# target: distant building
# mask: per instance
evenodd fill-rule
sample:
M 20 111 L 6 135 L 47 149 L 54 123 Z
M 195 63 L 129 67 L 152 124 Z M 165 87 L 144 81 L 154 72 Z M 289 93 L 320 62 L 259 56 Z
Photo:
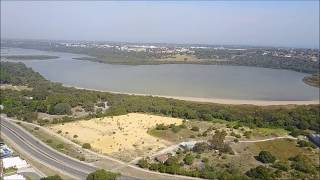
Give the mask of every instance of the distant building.
M 320 147 L 320 134 L 311 134 L 309 135 L 308 136 L 309 140 L 315 144 L 319 147 Z
M 183 142 L 178 145 L 181 147 L 181 148 L 189 150 L 193 148 L 197 142 L 198 141 L 190 141 L 188 142 Z
M 164 163 L 166 161 L 168 161 L 166 160 L 170 157 L 166 154 L 164 154 L 157 156 L 155 159 L 159 162 Z

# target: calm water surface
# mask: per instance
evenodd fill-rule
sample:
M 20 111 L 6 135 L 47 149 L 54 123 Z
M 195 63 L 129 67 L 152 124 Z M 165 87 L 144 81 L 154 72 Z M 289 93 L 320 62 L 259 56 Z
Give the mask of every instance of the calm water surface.
M 314 100 L 318 99 L 319 88 L 309 86 L 303 83 L 302 78 L 308 74 L 284 70 L 249 67 L 235 66 L 201 65 L 189 65 L 185 64 L 171 65 L 141 65 L 137 66 L 104 64 L 86 61 L 74 60 L 73 57 L 83 57 L 83 55 L 42 51 L 23 49 L 11 49 L 1 49 L 1 54 L 6 55 L 54 55 L 61 58 L 50 60 L 24 60 L 23 62 L 28 66 L 39 72 L 47 79 L 69 85 L 86 88 L 110 91 L 173 96 L 178 96 L 208 98 L 219 98 L 249 100 Z

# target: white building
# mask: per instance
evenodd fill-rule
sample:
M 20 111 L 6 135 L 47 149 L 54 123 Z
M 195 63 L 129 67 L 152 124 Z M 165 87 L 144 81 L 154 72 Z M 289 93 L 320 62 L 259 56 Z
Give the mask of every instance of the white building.
M 21 175 L 17 174 L 13 174 L 13 175 L 3 177 L 4 180 L 25 180 L 25 178 Z
M 6 169 L 12 167 L 14 167 L 18 169 L 27 167 L 29 166 L 26 161 L 17 156 L 18 157 L 9 157 L 2 159 L 3 163 L 3 167 Z

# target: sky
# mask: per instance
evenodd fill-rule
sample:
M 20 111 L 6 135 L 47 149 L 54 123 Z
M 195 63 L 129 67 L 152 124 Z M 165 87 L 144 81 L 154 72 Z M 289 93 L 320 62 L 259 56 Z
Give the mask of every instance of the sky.
M 145 1 L 133 2 L 123 1 L 119 2 L 105 1 L 72 1 L 66 2 L 58 1 L 54 2 L 44 1 L 1 1 L 1 38 L 65 40 L 88 40 L 134 42 L 173 43 L 207 44 L 220 45 L 244 45 L 319 48 L 319 1 L 292 1 L 203 1 Z

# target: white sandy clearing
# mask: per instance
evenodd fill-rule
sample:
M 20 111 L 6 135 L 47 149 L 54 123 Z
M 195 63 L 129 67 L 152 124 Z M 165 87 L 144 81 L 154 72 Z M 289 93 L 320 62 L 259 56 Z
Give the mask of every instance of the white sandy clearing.
M 182 124 L 182 119 L 167 117 L 136 113 L 130 113 L 130 114 L 112 117 L 96 118 L 89 120 L 85 120 L 55 125 L 49 127 L 56 132 L 61 129 L 62 135 L 72 140 L 75 140 L 81 143 L 90 143 L 93 149 L 105 154 L 114 155 L 116 154 L 124 156 L 131 156 L 127 158 L 132 158 L 158 151 L 159 149 L 164 148 L 172 143 L 153 137 L 147 133 L 148 129 L 153 128 L 158 124 L 162 123 L 166 125 L 173 124 L 179 125 Z M 74 134 L 78 136 L 77 138 L 73 138 Z

